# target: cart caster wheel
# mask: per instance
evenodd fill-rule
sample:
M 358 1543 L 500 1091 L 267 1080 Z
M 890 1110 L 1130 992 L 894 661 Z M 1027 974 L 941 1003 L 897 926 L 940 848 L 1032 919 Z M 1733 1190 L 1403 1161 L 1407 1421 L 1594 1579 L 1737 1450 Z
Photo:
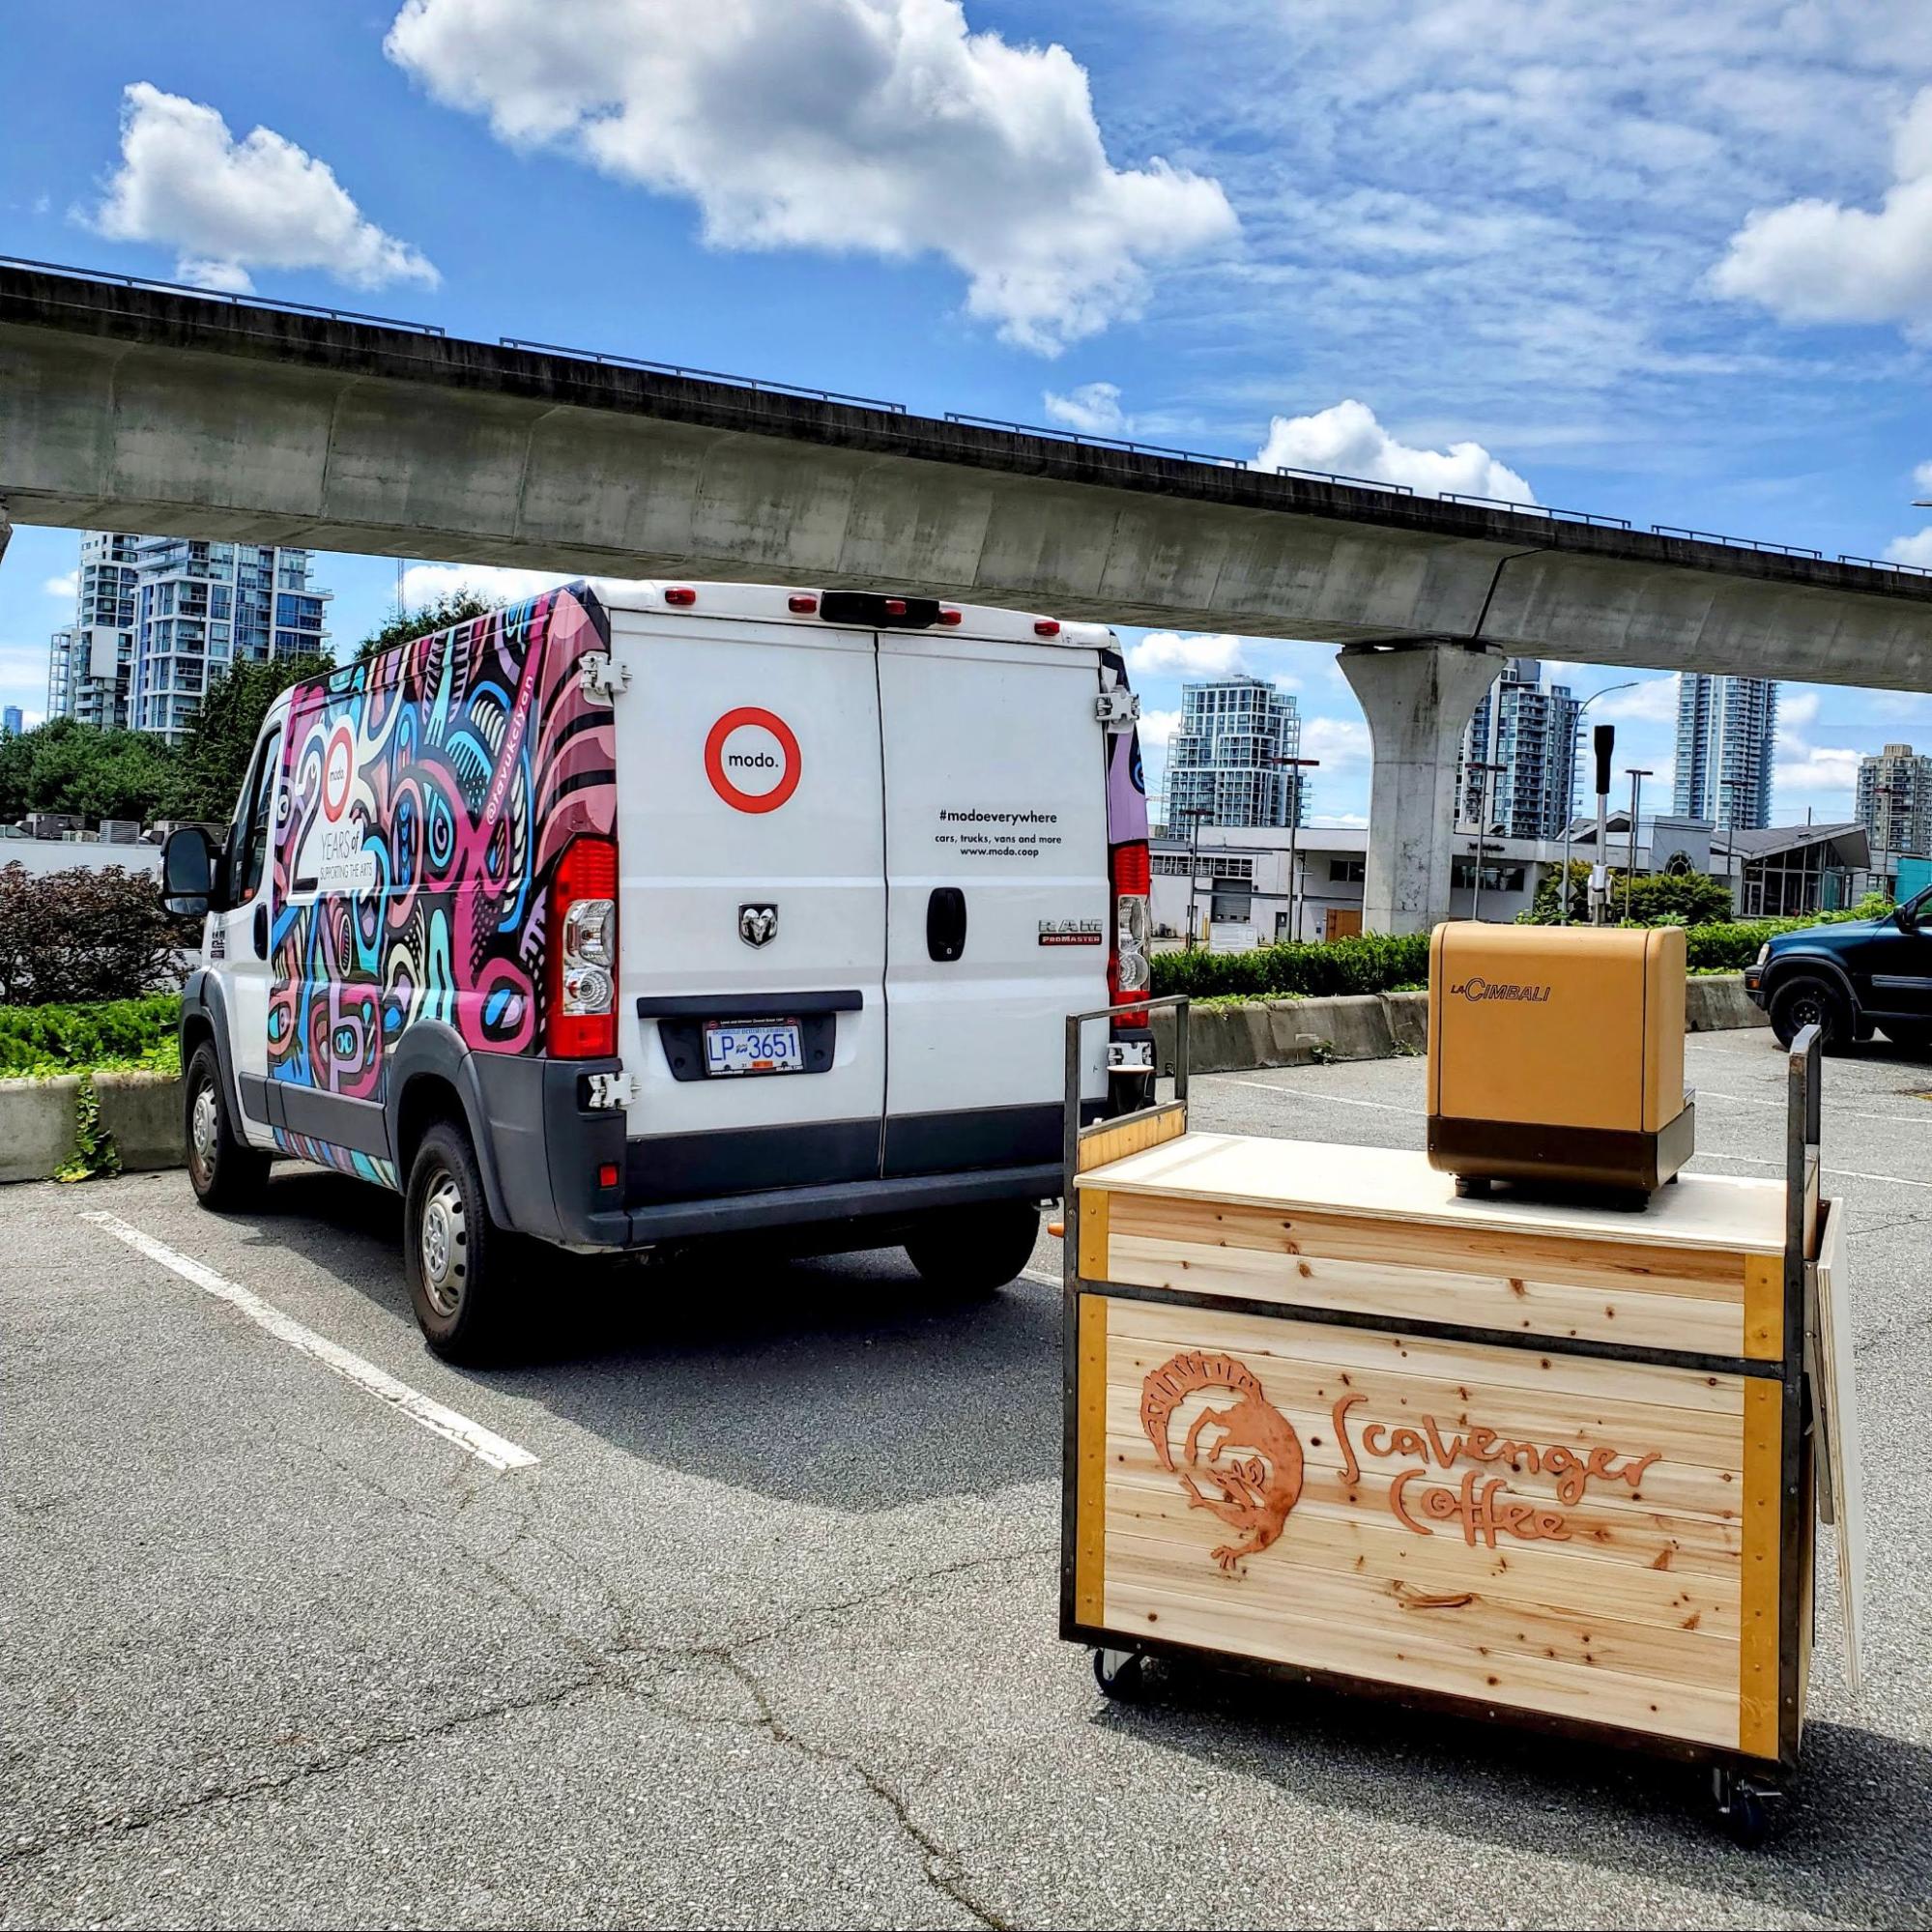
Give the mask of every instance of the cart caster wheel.
M 1773 1823 L 1773 1808 L 1783 1795 L 1776 1788 L 1720 1770 L 1714 1773 L 1714 1794 L 1719 1817 L 1732 1840 L 1744 1849 L 1754 1849 L 1762 1845 L 1770 1834 Z
M 1455 1193 L 1458 1197 L 1481 1198 L 1489 1197 L 1492 1192 L 1492 1182 L 1487 1177 L 1456 1175 L 1455 1179 Z
M 1144 1658 L 1141 1653 L 1102 1648 L 1093 1651 L 1093 1671 L 1098 1687 L 1108 1698 L 1118 1701 L 1129 1701 L 1139 1697 L 1144 1687 Z

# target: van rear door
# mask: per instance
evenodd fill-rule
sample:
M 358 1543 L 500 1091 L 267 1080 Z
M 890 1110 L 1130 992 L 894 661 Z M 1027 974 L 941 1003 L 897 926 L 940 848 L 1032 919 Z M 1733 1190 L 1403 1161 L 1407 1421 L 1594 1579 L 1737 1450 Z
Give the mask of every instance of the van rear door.
M 1107 1005 L 1110 903 L 1103 732 L 1097 720 L 1098 650 L 1075 646 L 982 640 L 937 631 L 879 636 L 879 675 L 884 752 L 887 893 L 886 981 L 889 1037 L 883 1172 L 889 1177 L 1059 1159 L 1067 1014 Z M 1083 1089 L 1090 1097 L 1105 1094 L 1106 1028 L 1091 1027 Z
M 613 652 L 631 678 L 617 705 L 620 1052 L 630 1079 L 627 1197 L 634 1202 L 679 1200 L 877 1177 L 885 1077 L 884 900 L 879 705 L 872 631 L 613 609 Z M 764 1070 L 765 1024 L 796 1028 L 803 1071 Z

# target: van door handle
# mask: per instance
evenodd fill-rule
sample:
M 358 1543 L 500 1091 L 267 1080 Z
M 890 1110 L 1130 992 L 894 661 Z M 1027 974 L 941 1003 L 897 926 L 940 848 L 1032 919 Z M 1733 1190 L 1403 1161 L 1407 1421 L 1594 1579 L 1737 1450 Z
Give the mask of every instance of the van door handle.
M 966 905 L 963 889 L 943 885 L 931 891 L 927 913 L 927 942 L 929 955 L 934 962 L 948 963 L 958 960 L 964 952 L 967 924 Z
M 266 904 L 258 902 L 254 910 L 252 932 L 254 952 L 257 959 L 267 960 L 269 951 L 269 917 Z

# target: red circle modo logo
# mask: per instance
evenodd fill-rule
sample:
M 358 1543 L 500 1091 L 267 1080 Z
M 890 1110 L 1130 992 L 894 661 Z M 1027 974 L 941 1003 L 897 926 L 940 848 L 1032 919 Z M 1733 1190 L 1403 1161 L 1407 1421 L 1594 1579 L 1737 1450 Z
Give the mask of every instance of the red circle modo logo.
M 340 819 L 348 801 L 354 764 L 353 738 L 349 729 L 345 726 L 338 729 L 330 739 L 326 750 L 322 777 L 322 805 L 325 818 L 332 823 Z
M 705 747 L 705 767 L 712 788 L 725 802 L 740 812 L 760 814 L 778 809 L 794 793 L 801 774 L 801 757 L 797 738 L 786 722 L 768 709 L 742 706 L 727 712 L 709 729 Z

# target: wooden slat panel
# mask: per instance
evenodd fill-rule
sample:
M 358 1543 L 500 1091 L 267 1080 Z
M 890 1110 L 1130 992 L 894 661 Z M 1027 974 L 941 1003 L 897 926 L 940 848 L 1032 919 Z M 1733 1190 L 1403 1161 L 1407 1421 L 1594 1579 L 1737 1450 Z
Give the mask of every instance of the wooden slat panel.
M 1783 1349 L 1784 1257 L 1754 1255 L 1745 1258 L 1745 1287 L 1744 1354 L 1747 1360 L 1781 1360 Z
M 1084 1174 L 1102 1166 L 1135 1155 L 1182 1136 L 1186 1130 L 1186 1108 L 1182 1103 L 1170 1102 L 1159 1112 L 1142 1119 L 1083 1130 L 1080 1138 L 1077 1172 Z
M 1738 1301 L 1670 1293 L 1658 1283 L 1587 1288 L 1506 1274 L 1296 1255 L 1239 1246 L 1213 1246 L 1125 1232 L 1112 1240 L 1107 1278 L 1110 1282 L 1539 1335 L 1559 1341 L 1577 1338 L 1736 1357 L 1743 1353 L 1744 1324 Z M 1119 1196 L 1123 1224 L 1131 1226 L 1143 1200 Z
M 1360 1569 L 1385 1578 L 1392 1593 L 1419 1597 L 1474 1593 L 1484 1601 L 1559 1616 L 1586 1627 L 1594 1616 L 1690 1632 L 1735 1644 L 1740 1636 L 1740 1561 L 1735 1552 L 1704 1573 L 1676 1564 L 1659 1572 L 1641 1556 L 1607 1561 L 1592 1546 L 1513 1543 L 1508 1549 L 1467 1545 L 1454 1531 L 1422 1540 L 1371 1507 L 1317 1507 L 1307 1491 L 1293 1513 L 1295 1563 L 1351 1575 Z M 1226 1532 L 1202 1510 L 1175 1514 L 1176 1481 L 1161 1471 L 1161 1481 L 1115 1478 L 1108 1494 L 1109 1535 L 1175 1543 L 1189 1551 L 1191 1571 Z
M 1283 1255 L 1535 1279 L 1541 1282 L 1625 1293 L 1646 1291 L 1744 1302 L 1745 1276 L 1741 1252 L 1702 1247 L 1674 1247 L 1483 1224 L 1452 1226 L 1341 1215 L 1315 1209 L 1227 1204 L 1116 1191 L 1115 1225 L 1123 1233 L 1214 1247 L 1247 1248 Z
M 1747 1389 L 1745 1421 L 1745 1544 L 1741 1577 L 1740 1743 L 1743 1749 L 1767 1758 L 1778 1756 L 1780 1524 L 1782 1385 L 1755 1379 Z
M 1105 1627 L 1731 1747 L 1739 1741 L 1745 1378 L 1405 1336 L 1107 1297 Z M 1556 1477 L 1468 1456 L 1475 1427 L 1600 1464 L 1575 1501 L 1562 1502 Z M 1371 1456 L 1362 1436 L 1370 1421 L 1418 1431 L 1396 1456 Z M 1350 1398 L 1351 1476 L 1335 1427 L 1333 1403 Z M 1460 1504 L 1488 1490 L 1492 1516 L 1464 1525 Z M 1633 1488 L 1618 1473 L 1633 1456 L 1654 1456 Z M 1403 1471 L 1402 1512 L 1391 1504 Z
M 1738 1639 L 1687 1627 L 1689 1616 L 1617 1619 L 1605 1610 L 1571 1610 L 1502 1598 L 1436 1573 L 1429 1545 L 1410 1537 L 1418 1580 L 1388 1576 L 1367 1591 L 1357 1576 L 1313 1561 L 1298 1537 L 1293 1611 L 1313 1620 L 1346 1620 L 1360 1631 L 1381 1631 L 1398 1647 L 1419 1630 L 1427 1640 L 1463 1645 L 1483 1656 L 1511 1656 L 1615 1671 L 1731 1693 L 1738 1669 Z M 1214 1530 L 1203 1526 L 1190 1543 L 1140 1536 L 1130 1520 L 1110 1512 L 1107 1528 L 1112 1593 L 1143 1584 L 1212 1605 L 1223 1600 L 1210 1552 Z
M 1290 1348 L 1298 1359 L 1332 1364 L 1340 1370 L 1374 1366 L 1392 1373 L 1427 1377 L 1455 1388 L 1482 1376 L 1476 1370 L 1493 1363 L 1503 1385 L 1527 1391 L 1532 1386 L 1587 1402 L 1641 1402 L 1711 1416 L 1743 1416 L 1743 1378 L 1701 1370 L 1645 1366 L 1549 1351 L 1516 1349 L 1265 1317 L 1229 1317 L 1168 1303 L 1110 1298 L 1110 1333 L 1186 1346 L 1203 1323 L 1242 1319 L 1245 1346 L 1262 1351 Z
M 1116 1585 L 1110 1579 L 1107 1628 L 1194 1644 L 1218 1652 L 1322 1669 L 1353 1676 L 1722 1747 L 1736 1745 L 1737 1709 L 1734 1688 L 1677 1684 L 1519 1657 L 1489 1657 L 1421 1629 L 1406 1630 L 1400 1643 L 1344 1619 L 1312 1620 L 1257 1596 L 1210 1602 L 1138 1581 Z
M 1110 1280 L 1110 1197 L 1106 1191 L 1083 1191 L 1079 1197 L 1078 1245 L 1078 1268 L 1081 1277 L 1086 1281 L 1099 1282 Z
M 1107 1375 L 1107 1312 L 1104 1300 L 1091 1295 L 1080 1298 L 1078 1334 L 1076 1513 L 1075 1614 L 1082 1624 L 1097 1625 L 1102 1621 L 1105 1555 L 1105 1456 Z

